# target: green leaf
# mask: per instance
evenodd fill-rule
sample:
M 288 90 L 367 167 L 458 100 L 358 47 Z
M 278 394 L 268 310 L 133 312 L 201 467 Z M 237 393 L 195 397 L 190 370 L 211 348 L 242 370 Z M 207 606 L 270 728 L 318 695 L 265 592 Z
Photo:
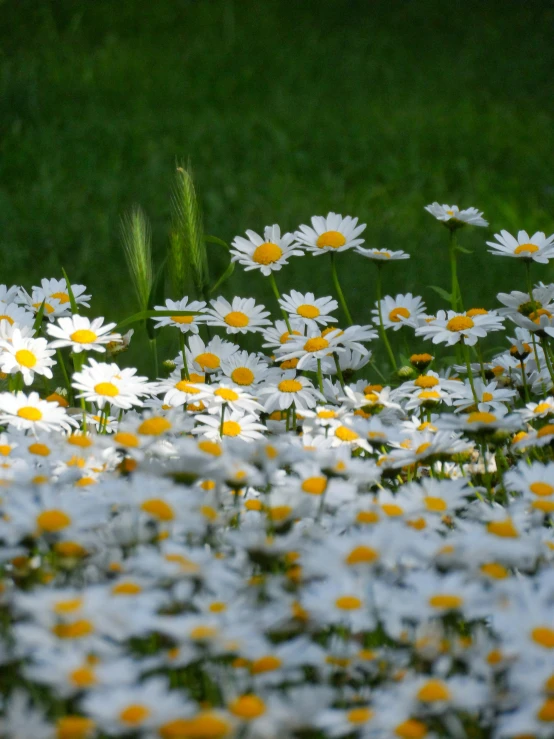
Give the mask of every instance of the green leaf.
M 231 262 L 216 282 L 210 289 L 210 294 L 214 292 L 218 288 L 232 275 L 234 271 L 235 263 Z
M 204 239 L 208 243 L 210 243 L 218 245 L 223 247 L 227 251 L 229 251 L 230 247 L 225 241 L 217 237 L 209 235 L 205 235 Z
M 143 310 L 119 322 L 113 331 L 118 332 L 124 327 L 130 324 L 139 322 L 148 318 L 160 316 L 184 316 L 199 315 L 199 311 L 160 310 Z
M 473 251 L 459 245 L 456 245 L 455 250 L 465 254 L 473 254 Z
M 164 280 L 163 278 L 168 257 L 165 257 L 156 274 L 151 288 L 147 306 L 147 310 L 153 310 L 155 305 L 163 303 L 164 293 Z M 155 331 L 153 322 L 149 321 L 146 321 L 146 328 L 148 336 L 151 340 L 155 338 Z
M 440 287 L 431 285 L 427 287 L 432 290 L 438 294 L 441 297 L 448 302 L 452 302 L 452 295 L 444 289 Z
M 36 337 L 40 332 L 40 331 L 44 314 L 45 306 L 46 299 L 44 299 L 41 304 L 38 311 L 33 325 L 33 329 Z
M 62 266 L 62 273 L 66 282 L 66 286 L 70 302 L 71 308 L 73 314 L 77 314 L 79 311 L 72 289 L 72 287 L 66 272 Z

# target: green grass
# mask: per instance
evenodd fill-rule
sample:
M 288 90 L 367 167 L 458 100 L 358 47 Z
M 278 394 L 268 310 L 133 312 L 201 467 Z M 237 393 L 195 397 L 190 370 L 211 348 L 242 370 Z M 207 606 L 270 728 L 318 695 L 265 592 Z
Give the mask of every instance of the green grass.
M 488 255 L 484 239 L 501 228 L 554 231 L 552 44 L 553 6 L 538 2 L 388 2 L 360 0 L 157 0 L 153 3 L 122 0 L 6 0 L 0 3 L 0 249 L 2 282 L 34 285 L 43 276 L 59 276 L 63 265 L 74 281 L 84 282 L 94 293 L 93 312 L 117 319 L 131 312 L 135 305 L 119 239 L 121 214 L 138 202 L 152 221 L 154 255 L 160 261 L 167 249 L 172 179 L 176 160 L 192 162 L 203 206 L 206 232 L 230 240 L 237 234 L 275 222 L 289 230 L 328 210 L 357 215 L 367 223 L 366 245 L 408 250 L 414 258 L 385 274 L 385 291 L 423 293 L 433 309 L 442 303 L 426 286 L 448 285 L 447 234 L 422 208 L 433 199 L 481 208 L 491 223 L 490 233 L 468 229 L 460 239 L 474 254 L 462 256 L 461 279 L 466 305 L 493 305 L 495 291 L 522 288 L 525 280 L 520 264 Z M 338 265 L 357 320 L 367 322 L 375 293 L 372 265 L 348 253 Z M 332 288 L 326 260 L 294 259 L 279 284 L 327 295 Z M 273 306 L 273 299 L 262 277 L 237 270 L 225 293 L 253 295 Z M 534 269 L 535 279 L 553 280 L 552 267 Z M 217 247 L 213 248 L 212 278 L 223 268 Z

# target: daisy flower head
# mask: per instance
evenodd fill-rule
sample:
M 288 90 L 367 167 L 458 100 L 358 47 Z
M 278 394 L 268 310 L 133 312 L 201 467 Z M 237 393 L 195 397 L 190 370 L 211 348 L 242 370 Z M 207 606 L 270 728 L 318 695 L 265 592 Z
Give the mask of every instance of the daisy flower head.
M 258 422 L 258 417 L 253 414 L 245 414 L 239 411 L 233 411 L 226 414 L 222 424 L 219 416 L 207 415 L 198 416 L 197 420 L 199 424 L 191 433 L 203 435 L 208 440 L 213 441 L 217 441 L 224 437 L 228 437 L 234 439 L 239 439 L 250 442 L 262 438 L 266 428 L 264 425 Z
M 311 409 L 316 406 L 317 401 L 324 401 L 323 396 L 316 390 L 311 382 L 306 378 L 301 376 L 297 376 L 295 371 L 288 371 L 283 373 L 275 384 L 269 384 L 259 389 L 258 394 L 260 398 L 265 398 L 264 408 L 267 413 L 271 413 L 275 410 L 284 410 L 294 405 L 297 410 Z
M 318 333 L 313 333 L 307 336 L 293 337 L 286 344 L 281 351 L 282 356 L 279 357 L 281 361 L 293 359 L 298 359 L 297 368 L 300 369 L 307 368 L 314 363 L 313 360 L 320 360 L 334 352 L 340 353 L 345 350 L 340 344 L 340 330 L 336 329 L 324 336 Z
M 290 317 L 296 321 L 300 321 L 311 330 L 317 330 L 318 325 L 325 326 L 331 322 L 337 322 L 336 318 L 329 314 L 338 308 L 338 302 L 330 297 L 318 298 L 316 299 L 314 294 L 310 292 L 303 294 L 293 289 L 289 295 L 285 295 L 279 299 L 279 304 L 282 309 L 288 313 Z
M 183 406 L 189 403 L 196 403 L 200 398 L 207 387 L 204 383 L 197 382 L 192 380 L 183 378 L 180 369 L 175 369 L 167 378 L 159 382 L 157 386 L 157 394 L 164 393 L 163 404 L 173 407 Z
M 245 271 L 259 269 L 265 276 L 269 276 L 272 271 L 277 271 L 287 264 L 290 256 L 302 256 L 304 252 L 294 244 L 294 235 L 290 233 L 281 234 L 280 227 L 275 223 L 274 225 L 265 227 L 263 239 L 257 232 L 246 230 L 247 239 L 240 236 L 234 238 L 230 252 L 232 262 L 237 261 L 245 267 Z
M 188 311 L 200 313 L 200 315 L 189 315 L 155 316 L 151 318 L 156 322 L 153 328 L 160 328 L 166 326 L 173 326 L 179 328 L 182 333 L 191 333 L 198 334 L 198 325 L 207 319 L 201 312 L 205 310 L 207 304 L 203 301 L 189 301 L 188 295 L 180 300 L 176 301 L 167 298 L 165 305 L 154 306 L 154 310 L 161 311 Z
M 32 312 L 13 302 L 9 303 L 0 300 L 0 326 L 9 325 L 7 326 L 32 327 L 34 323 L 34 317 Z
M 77 422 L 66 413 L 65 409 L 57 403 L 41 400 L 37 392 L 32 392 L 28 395 L 20 391 L 14 394 L 8 392 L 0 394 L 0 423 L 6 423 L 19 430 L 46 431 L 70 430 L 72 426 L 78 426 Z
M 100 363 L 91 358 L 88 365 L 84 366 L 81 371 L 74 374 L 72 386 L 81 391 L 77 397 L 96 404 L 101 409 L 107 403 L 123 409 L 128 409 L 135 405 L 144 405 L 141 396 L 150 395 L 155 391 L 152 385 L 145 377 L 136 376 L 136 368 L 127 368 L 121 369 L 114 363 Z
M 45 297 L 57 300 L 64 306 L 66 310 L 71 310 L 70 298 L 65 277 L 60 280 L 54 279 L 42 279 L 40 288 L 34 286 L 32 290 L 42 290 Z M 81 305 L 88 308 L 91 295 L 85 295 L 86 288 L 84 285 L 72 284 L 71 289 L 74 298 L 77 305 Z
M 316 255 L 328 252 L 334 253 L 341 252 L 364 243 L 364 240 L 357 237 L 366 229 L 366 224 L 358 224 L 358 219 L 350 216 L 342 217 L 342 215 L 331 212 L 326 217 L 316 216 L 311 218 L 312 227 L 303 225 L 294 233 L 299 244 L 303 245 L 309 251 Z
M 246 351 L 238 351 L 221 362 L 221 370 L 224 375 L 236 385 L 243 387 L 252 387 L 266 381 L 275 371 L 274 369 L 270 370 L 267 362 L 262 355 L 257 354 Z
M 262 331 L 264 327 L 271 323 L 268 319 L 269 313 L 263 305 L 256 305 L 254 298 L 244 298 L 234 297 L 231 304 L 225 298 L 221 297 L 211 301 L 206 317 L 207 325 L 222 327 L 230 334 Z
M 103 326 L 104 317 L 92 319 L 76 314 L 69 317 L 60 317 L 56 324 L 47 325 L 47 332 L 55 339 L 51 344 L 52 348 L 71 347 L 73 354 L 91 350 L 104 353 L 106 350 L 104 345 L 121 340 L 121 335 L 110 333 L 116 324 L 111 322 Z
M 470 346 L 476 344 L 479 338 L 483 338 L 490 332 L 502 329 L 503 318 L 492 312 L 483 314 L 479 313 L 470 317 L 466 313 L 460 314 L 450 310 L 447 312 L 441 309 L 433 321 L 420 326 L 415 330 L 416 335 L 432 341 L 435 344 L 444 343 L 451 345 L 462 342 Z
M 486 245 L 490 246 L 489 252 L 494 255 L 512 257 L 545 264 L 554 256 L 554 234 L 547 238 L 543 232 L 537 232 L 530 236 L 527 232 L 522 230 L 518 232 L 517 239 L 506 230 L 502 230 L 499 234 L 495 234 L 496 242 L 488 241 Z
M 450 229 L 454 230 L 465 225 L 473 225 L 482 227 L 486 227 L 490 224 L 483 218 L 483 214 L 473 207 L 466 209 L 460 210 L 457 205 L 439 204 L 437 201 L 432 204 L 425 206 L 425 210 Z
M 366 249 L 358 245 L 355 249 L 357 253 L 371 260 L 381 262 L 395 261 L 409 259 L 410 255 L 401 250 L 394 251 L 385 249 L 370 248 Z
M 207 407 L 207 412 L 211 414 L 221 414 L 222 407 L 225 406 L 231 410 L 246 413 L 256 413 L 261 411 L 262 407 L 251 394 L 246 392 L 243 388 L 220 382 L 216 385 L 206 385 L 203 393 L 195 400 L 202 400 Z
M 50 379 L 53 377 L 51 367 L 56 363 L 50 357 L 55 353 L 53 349 L 49 349 L 47 340 L 43 338 L 24 337 L 19 329 L 14 329 L 10 341 L 0 340 L 0 370 L 7 374 L 13 374 L 21 371 L 25 385 L 31 385 L 36 374 L 42 375 Z
M 264 348 L 279 348 L 287 342 L 292 337 L 290 335 L 301 336 L 305 329 L 305 324 L 303 320 L 298 317 L 295 319 L 289 319 L 291 329 L 290 333 L 285 320 L 278 320 L 271 326 L 263 331 L 262 335 L 265 342 L 262 346 Z
M 22 287 L 18 295 L 18 303 L 23 307 L 33 312 L 33 316 L 37 314 L 41 308 L 44 302 L 44 310 L 43 317 L 50 321 L 53 321 L 60 316 L 68 312 L 66 304 L 62 304 L 59 299 L 47 296 L 42 289 L 34 287 L 31 295 Z
M 207 344 L 197 335 L 192 335 L 188 341 L 188 347 L 186 353 L 187 361 L 189 368 L 201 373 L 212 374 L 220 370 L 222 362 L 230 357 L 237 351 L 239 347 L 231 342 L 225 341 L 218 336 L 213 337 Z
M 405 325 L 415 328 L 418 324 L 417 319 L 425 313 L 426 307 L 421 297 L 409 293 L 405 295 L 399 294 L 394 298 L 387 296 L 380 302 L 380 308 L 384 327 L 397 331 Z M 372 310 L 373 318 L 375 324 L 379 325 L 380 321 L 379 314 L 379 306 Z

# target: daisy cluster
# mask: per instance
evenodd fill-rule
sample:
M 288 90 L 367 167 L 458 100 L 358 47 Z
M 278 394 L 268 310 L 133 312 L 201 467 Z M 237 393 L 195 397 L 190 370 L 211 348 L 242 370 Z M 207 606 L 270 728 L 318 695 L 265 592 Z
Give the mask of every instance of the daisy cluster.
M 82 314 L 88 303 L 85 287 L 47 279 L 31 290 L 0 286 L 0 735 L 9 739 L 88 739 L 119 736 L 135 739 L 391 739 L 552 737 L 554 733 L 554 285 L 528 282 L 522 291 L 498 294 L 496 306 L 465 309 L 454 270 L 449 309 L 430 315 L 421 296 L 380 296 L 381 271 L 408 254 L 362 247 L 364 224 L 332 213 L 284 236 L 277 225 L 234 239 L 230 258 L 270 279 L 276 302 L 269 309 L 250 298 L 171 301 L 156 307 L 155 327 L 175 332 L 180 351 L 153 380 L 121 365 L 121 354 L 131 339 L 114 324 Z M 376 264 L 380 291 L 366 308 L 372 325 L 353 324 L 336 272 L 335 255 L 350 248 Z M 337 297 L 278 290 L 274 276 L 292 257 L 330 253 Z M 500 233 L 490 244 L 493 253 L 523 259 L 525 268 L 554 256 L 554 236 Z M 452 255 L 462 226 L 488 226 L 477 209 L 435 204 L 427 209 L 448 228 Z M 479 342 L 492 332 L 503 333 L 505 349 L 486 359 Z M 413 354 L 398 361 L 387 336 L 402 330 Z M 259 339 L 259 351 L 250 352 L 238 343 L 245 333 Z M 442 345 L 450 356 L 443 361 L 431 354 Z

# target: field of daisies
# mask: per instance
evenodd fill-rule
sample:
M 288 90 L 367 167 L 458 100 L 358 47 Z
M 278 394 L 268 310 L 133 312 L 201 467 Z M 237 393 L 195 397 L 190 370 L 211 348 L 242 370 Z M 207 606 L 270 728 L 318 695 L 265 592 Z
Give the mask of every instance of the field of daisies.
M 287 234 L 277 225 L 236 237 L 231 245 L 203 236 L 190 185 L 183 172 L 184 209 L 170 245 L 170 278 L 192 277 L 193 292 L 171 301 L 152 265 L 147 224 L 139 210 L 124 221 L 125 249 L 140 311 L 117 324 L 94 313 L 94 298 L 64 273 L 37 286 L 0 285 L 0 736 L 10 739 L 92 739 L 97 736 L 160 739 L 348 739 L 524 738 L 554 737 L 554 285 L 536 281 L 554 253 L 554 235 L 502 232 L 482 238 L 494 269 L 496 257 L 514 258 L 514 284 L 496 296 L 484 291 L 482 305 L 466 306 L 457 273 L 465 230 L 489 227 L 480 211 L 435 203 L 427 207 L 430 228 L 441 228 L 452 281 L 437 289 L 446 307 L 431 316 L 421 295 L 383 295 L 382 275 L 401 277 L 408 254 L 365 246 L 366 225 L 331 212 Z M 377 271 L 377 291 L 355 306 L 340 287 L 341 255 L 348 249 Z M 267 282 L 267 306 L 247 296 L 217 297 L 234 269 L 259 270 Z M 203 283 L 207 240 L 225 249 L 229 265 L 210 290 Z M 126 363 L 125 349 L 147 332 L 144 351 L 155 370 L 148 378 Z M 294 290 L 293 263 L 299 258 L 314 260 L 314 293 Z M 319 295 L 317 276 L 323 269 L 332 272 L 334 295 Z M 159 355 L 160 333 L 175 343 L 172 356 Z M 357 314 L 372 315 L 371 325 L 356 324 Z

